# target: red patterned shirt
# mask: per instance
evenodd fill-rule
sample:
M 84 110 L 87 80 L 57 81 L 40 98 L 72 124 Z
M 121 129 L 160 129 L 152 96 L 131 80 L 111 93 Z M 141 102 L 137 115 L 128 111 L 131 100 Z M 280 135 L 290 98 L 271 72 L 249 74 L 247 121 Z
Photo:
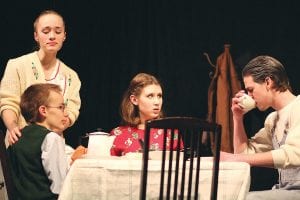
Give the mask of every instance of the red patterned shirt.
M 116 128 L 111 131 L 111 135 L 115 135 L 116 137 L 113 143 L 113 145 L 111 149 L 111 155 L 114 156 L 122 156 L 129 152 L 138 152 L 142 150 L 141 143 L 140 145 L 139 139 L 144 140 L 144 130 L 136 128 L 136 127 L 125 126 L 121 126 Z M 163 148 L 163 130 L 161 129 L 151 129 L 150 134 L 150 145 L 149 150 L 162 150 Z M 175 133 L 174 138 L 174 149 L 177 148 L 178 135 L 179 134 Z M 170 133 L 168 133 L 167 138 L 167 149 L 170 149 Z M 183 148 L 183 144 L 181 144 L 180 147 Z

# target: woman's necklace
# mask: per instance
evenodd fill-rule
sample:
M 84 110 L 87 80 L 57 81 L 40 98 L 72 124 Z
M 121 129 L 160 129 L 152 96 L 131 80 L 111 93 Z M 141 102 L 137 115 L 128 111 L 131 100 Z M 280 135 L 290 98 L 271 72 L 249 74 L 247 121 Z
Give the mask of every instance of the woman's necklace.
M 53 77 L 49 79 L 47 79 L 45 78 L 46 81 L 51 81 L 55 79 L 56 79 L 57 76 L 59 72 L 60 66 L 60 62 L 58 59 L 57 62 L 55 69 L 56 67 L 56 71 Z

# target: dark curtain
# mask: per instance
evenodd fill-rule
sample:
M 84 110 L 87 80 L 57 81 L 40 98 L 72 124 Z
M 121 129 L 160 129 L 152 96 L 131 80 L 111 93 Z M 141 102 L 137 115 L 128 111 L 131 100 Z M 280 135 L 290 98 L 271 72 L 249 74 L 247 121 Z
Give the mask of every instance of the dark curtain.
M 286 64 L 295 92 L 299 91 L 299 86 L 297 78 L 299 55 L 298 57 L 299 31 L 297 27 L 299 19 L 299 1 L 290 1 L 283 3 L 279 1 L 252 1 L 234 4 L 227 2 L 204 1 L 156 0 L 99 1 L 95 0 L 84 1 L 73 1 L 69 0 L 61 1 L 52 0 L 34 1 L 21 1 L 12 0 L 1 2 L 0 22 L 1 28 L 0 62 L 2 75 L 8 59 L 32 51 L 34 45 L 32 23 L 37 13 L 45 9 L 56 9 L 65 17 L 67 28 L 67 39 L 64 46 L 59 55 L 64 62 L 77 71 L 82 82 L 81 96 L 83 101 L 79 119 L 75 125 L 66 132 L 67 142 L 73 146 L 78 145 L 78 137 L 99 127 L 108 132 L 120 122 L 119 105 L 121 97 L 131 78 L 138 72 L 147 72 L 156 76 L 163 82 L 164 100 L 163 107 L 167 115 L 182 115 L 206 118 L 207 108 L 207 91 L 210 81 L 209 74 L 211 68 L 203 55 L 204 51 L 211 55 L 212 60 L 216 60 L 216 56 L 223 52 L 223 46 L 226 42 L 231 44 L 231 51 L 238 73 L 246 62 L 251 58 L 259 54 L 268 54 L 276 57 Z

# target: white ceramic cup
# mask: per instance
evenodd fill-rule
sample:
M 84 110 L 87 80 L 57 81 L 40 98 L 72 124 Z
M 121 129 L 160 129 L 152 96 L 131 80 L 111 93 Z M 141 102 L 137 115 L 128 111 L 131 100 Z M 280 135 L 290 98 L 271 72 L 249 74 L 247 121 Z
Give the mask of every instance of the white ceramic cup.
M 255 108 L 256 106 L 256 104 L 253 98 L 250 96 L 246 94 L 243 94 L 239 99 L 239 106 L 243 109 L 245 113 Z

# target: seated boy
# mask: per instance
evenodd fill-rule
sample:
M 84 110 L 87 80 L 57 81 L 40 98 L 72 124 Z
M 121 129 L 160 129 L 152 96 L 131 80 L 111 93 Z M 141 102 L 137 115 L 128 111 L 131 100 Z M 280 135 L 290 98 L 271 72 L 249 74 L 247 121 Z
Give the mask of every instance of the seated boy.
M 67 114 L 65 110 L 64 100 L 59 86 L 54 84 L 36 84 L 27 88 L 21 97 L 20 108 L 22 114 L 29 125 L 22 129 L 22 137 L 20 137 L 18 142 L 8 147 L 8 152 L 13 180 L 16 191 L 15 195 L 17 199 L 57 199 L 67 173 L 69 166 L 65 152 L 65 142 L 62 136 L 56 133 L 55 130 L 62 130 L 67 119 Z M 74 151 L 77 157 L 84 153 L 81 146 Z

